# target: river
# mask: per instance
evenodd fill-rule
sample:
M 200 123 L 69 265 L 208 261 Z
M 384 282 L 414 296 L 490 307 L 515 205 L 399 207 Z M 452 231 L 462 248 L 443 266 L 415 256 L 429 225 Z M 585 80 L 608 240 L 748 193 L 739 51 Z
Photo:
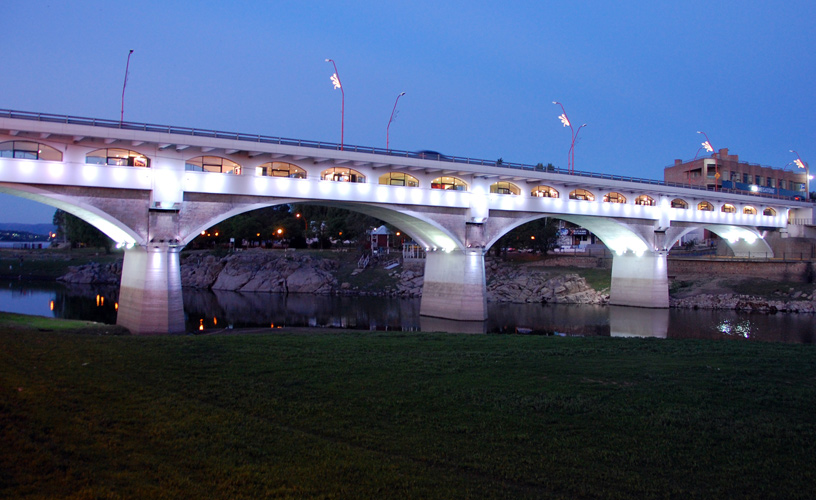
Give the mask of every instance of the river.
M 810 344 L 815 341 L 814 314 L 764 314 L 706 310 L 650 309 L 609 306 L 489 303 L 487 322 L 461 322 L 419 316 L 420 299 L 401 299 L 381 297 L 357 297 L 225 292 L 185 289 L 183 293 L 185 317 L 188 333 L 210 332 L 233 328 L 298 326 L 389 331 L 441 331 L 463 333 L 510 333 L 585 336 L 626 336 L 671 338 L 736 339 Z M 0 284 L 0 311 L 63 318 L 88 320 L 112 324 L 116 322 L 118 286 L 67 285 L 51 282 L 2 280 Z

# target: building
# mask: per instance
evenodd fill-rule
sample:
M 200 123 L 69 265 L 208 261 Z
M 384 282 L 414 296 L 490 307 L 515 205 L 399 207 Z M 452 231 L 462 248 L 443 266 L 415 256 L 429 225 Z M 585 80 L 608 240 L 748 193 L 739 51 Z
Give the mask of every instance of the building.
M 793 171 L 739 161 L 738 155 L 729 154 L 728 149 L 724 148 L 708 158 L 699 158 L 686 162 L 676 159 L 674 165 L 664 168 L 664 181 L 681 184 L 688 184 L 705 187 L 711 190 L 729 189 L 784 196 L 794 198 L 798 197 L 806 199 L 807 171 L 798 169 Z

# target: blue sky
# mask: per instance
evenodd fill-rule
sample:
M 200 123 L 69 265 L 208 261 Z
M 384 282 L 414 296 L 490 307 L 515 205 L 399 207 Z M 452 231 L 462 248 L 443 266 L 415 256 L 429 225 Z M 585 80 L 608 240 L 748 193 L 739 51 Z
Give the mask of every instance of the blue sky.
M 453 155 L 566 167 L 571 133 L 557 120 L 561 110 L 551 102 L 562 101 L 574 126 L 586 123 L 576 147 L 576 169 L 661 179 L 665 165 L 695 156 L 705 130 L 715 148 L 727 148 L 749 162 L 781 167 L 795 159 L 789 150 L 796 149 L 807 162 L 816 162 L 816 107 L 815 4 L 812 0 L 777 2 L 743 1 L 513 1 L 368 1 L 236 2 L 3 0 L 0 6 L 4 26 L 0 33 L 0 108 L 118 119 L 127 51 L 134 48 L 125 100 L 125 120 L 340 142 L 340 91 L 331 87 L 329 58 L 335 59 L 346 95 L 345 143 L 385 147 L 387 122 L 397 95 L 404 91 L 390 132 L 391 148 L 409 150 L 430 149 Z M 49 222 L 53 213 L 51 208 L 0 194 L 0 222 Z

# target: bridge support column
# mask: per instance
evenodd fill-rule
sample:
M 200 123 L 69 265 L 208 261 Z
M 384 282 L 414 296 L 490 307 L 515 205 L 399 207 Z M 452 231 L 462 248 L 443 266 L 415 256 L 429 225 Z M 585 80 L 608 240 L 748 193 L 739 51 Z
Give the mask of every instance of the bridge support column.
M 180 248 L 166 243 L 151 244 L 147 248 L 136 247 L 125 252 L 119 296 L 119 304 L 117 318 L 117 324 L 129 329 L 134 334 L 176 334 L 185 332 L 185 327 L 182 296 L 179 255 Z
M 630 253 L 613 256 L 610 296 L 610 305 L 617 305 L 656 308 L 669 308 L 667 266 L 667 252 L 658 252 L 656 253 L 647 253 L 640 256 Z
M 464 251 L 456 250 L 449 252 L 428 252 L 425 265 L 424 282 L 420 310 L 420 315 L 464 321 L 484 321 L 487 317 L 486 284 L 485 278 L 484 255 L 481 249 Z

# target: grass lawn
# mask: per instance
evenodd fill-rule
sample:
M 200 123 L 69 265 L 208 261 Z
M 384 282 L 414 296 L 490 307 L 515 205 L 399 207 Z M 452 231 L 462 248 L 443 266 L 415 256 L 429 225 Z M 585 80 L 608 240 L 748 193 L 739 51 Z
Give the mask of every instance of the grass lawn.
M 0 314 L 0 498 L 758 498 L 812 498 L 816 475 L 812 462 L 816 454 L 816 350 L 811 346 L 751 342 L 288 330 L 215 336 L 140 337 L 101 335 L 109 327 L 84 324 L 58 330 L 46 322 L 30 326 Z

